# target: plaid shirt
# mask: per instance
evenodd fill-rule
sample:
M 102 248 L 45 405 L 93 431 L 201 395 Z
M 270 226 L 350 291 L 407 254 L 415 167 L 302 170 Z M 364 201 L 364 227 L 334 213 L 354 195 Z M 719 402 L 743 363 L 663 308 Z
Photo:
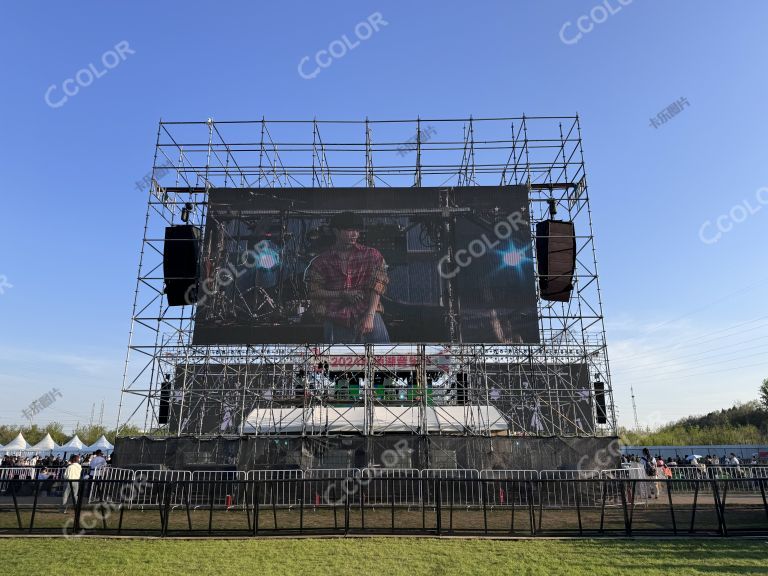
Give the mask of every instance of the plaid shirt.
M 386 264 L 380 252 L 377 249 L 355 244 L 347 261 L 347 271 L 345 275 L 342 266 L 342 261 L 337 250 L 331 249 L 322 253 L 314 259 L 308 272 L 308 286 L 314 314 L 321 319 L 330 320 L 337 324 L 351 328 L 355 322 L 364 316 L 370 304 L 371 291 L 382 296 L 385 292 L 389 281 L 386 270 Z M 360 290 L 365 293 L 363 300 L 355 305 L 340 298 L 322 298 L 317 293 L 318 289 L 333 291 Z M 382 312 L 383 308 L 380 301 L 376 312 Z

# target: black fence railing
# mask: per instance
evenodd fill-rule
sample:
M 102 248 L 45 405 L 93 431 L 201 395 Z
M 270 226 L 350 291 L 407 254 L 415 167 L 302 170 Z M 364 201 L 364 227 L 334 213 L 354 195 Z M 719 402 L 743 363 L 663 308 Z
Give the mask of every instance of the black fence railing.
M 237 480 L 154 480 L 139 476 L 128 480 L 91 480 L 48 482 L 41 480 L 6 480 L 0 483 L 0 534 L 22 534 L 188 536 L 201 535 L 232 536 L 394 534 L 508 536 L 624 536 L 647 535 L 768 536 L 768 479 L 756 478 L 746 486 L 743 479 L 703 479 L 686 481 L 685 490 L 677 490 L 675 480 L 633 479 L 537 479 L 349 477 L 289 478 Z

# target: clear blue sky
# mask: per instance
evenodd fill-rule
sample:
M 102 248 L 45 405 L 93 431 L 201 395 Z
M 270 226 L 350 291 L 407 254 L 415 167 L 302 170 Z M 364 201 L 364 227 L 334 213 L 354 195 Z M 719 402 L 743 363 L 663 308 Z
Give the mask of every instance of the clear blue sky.
M 629 387 L 635 388 L 640 422 L 651 424 L 756 398 L 760 380 L 768 375 L 767 253 L 768 191 L 767 147 L 768 99 L 767 48 L 768 2 L 635 1 L 623 7 L 618 0 L 606 0 L 614 14 L 594 9 L 598 1 L 376 2 L 351 2 L 19 2 L 3 2 L 0 47 L 2 67 L 2 223 L 0 227 L 0 280 L 7 283 L 0 295 L 0 423 L 22 423 L 22 408 L 55 386 L 63 397 L 35 418 L 40 424 L 54 418 L 69 427 L 89 421 L 92 403 L 106 402 L 105 424 L 114 424 L 136 275 L 146 199 L 133 185 L 150 170 L 158 119 L 179 120 L 285 118 L 341 119 L 581 114 L 616 400 L 621 424 L 633 423 Z M 298 65 L 378 11 L 388 24 L 310 81 L 299 76 Z M 103 55 L 124 40 L 133 54 L 55 109 L 45 104 L 46 89 L 56 85 L 48 100 L 60 103 L 62 82 Z M 711 243 L 700 240 L 701 226 L 747 201 L 754 212 Z M 650 127 L 650 118 L 683 96 L 689 105 L 659 128 Z M 594 19 L 580 21 L 588 32 L 577 38 L 577 18 L 592 11 Z M 713 224 L 703 235 L 709 240 L 719 232 Z

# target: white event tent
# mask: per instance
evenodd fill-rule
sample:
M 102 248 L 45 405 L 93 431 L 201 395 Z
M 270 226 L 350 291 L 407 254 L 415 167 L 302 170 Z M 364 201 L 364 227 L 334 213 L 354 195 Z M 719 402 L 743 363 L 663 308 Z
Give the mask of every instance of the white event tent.
M 51 452 L 59 449 L 59 447 L 54 441 L 49 432 L 44 438 L 34 445 L 29 448 L 29 450 L 39 452 Z
M 26 451 L 30 449 L 30 446 L 21 433 L 19 433 L 13 440 L 3 447 L 2 451 L 6 453 Z
M 109 442 L 103 434 L 100 438 L 86 449 L 89 452 L 94 452 L 99 449 L 105 452 L 109 453 L 114 449 L 114 445 Z
M 76 434 L 75 436 L 66 443 L 60 446 L 57 451 L 62 452 L 69 452 L 67 453 L 80 452 L 85 451 L 86 447 Z

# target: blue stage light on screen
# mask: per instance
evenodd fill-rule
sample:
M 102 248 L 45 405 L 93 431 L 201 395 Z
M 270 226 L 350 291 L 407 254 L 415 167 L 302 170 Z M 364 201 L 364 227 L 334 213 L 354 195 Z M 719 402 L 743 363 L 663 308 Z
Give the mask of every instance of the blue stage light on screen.
M 529 247 L 518 247 L 510 240 L 504 248 L 495 250 L 496 254 L 499 259 L 499 271 L 507 269 L 511 269 L 518 273 L 522 273 L 525 267 L 532 259 L 529 253 Z

